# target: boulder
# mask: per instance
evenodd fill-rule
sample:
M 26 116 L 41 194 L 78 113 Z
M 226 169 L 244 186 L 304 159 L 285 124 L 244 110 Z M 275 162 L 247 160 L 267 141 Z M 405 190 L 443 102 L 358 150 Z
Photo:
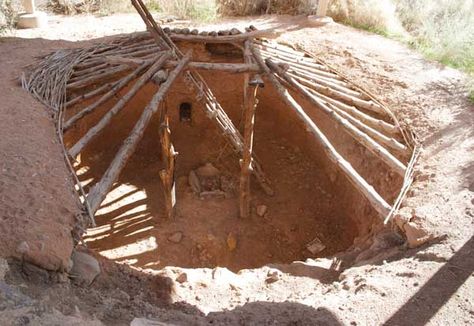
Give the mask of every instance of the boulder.
M 99 263 L 96 259 L 88 254 L 78 251 L 74 251 L 72 257 L 73 265 L 70 274 L 79 281 L 84 283 L 89 286 L 100 273 L 101 271 Z

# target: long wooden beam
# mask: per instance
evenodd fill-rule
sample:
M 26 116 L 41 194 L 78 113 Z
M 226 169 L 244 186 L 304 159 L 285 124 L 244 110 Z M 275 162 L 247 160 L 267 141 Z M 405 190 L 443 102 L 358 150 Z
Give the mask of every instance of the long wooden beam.
M 112 118 L 122 110 L 125 106 L 135 95 L 153 76 L 156 72 L 162 68 L 166 60 L 171 56 L 170 51 L 160 56 L 160 57 L 136 82 L 128 91 L 101 119 L 98 123 L 88 130 L 88 132 L 73 146 L 69 150 L 70 157 L 76 157 L 89 142 L 93 139 L 111 122 Z
M 257 73 L 261 71 L 258 65 L 250 63 L 251 64 L 243 63 L 220 63 L 198 62 L 190 62 L 186 67 L 187 70 L 212 70 L 233 73 L 244 73 L 253 72 Z M 134 66 L 137 66 L 146 61 L 142 59 L 128 58 L 117 56 L 112 56 L 110 57 L 106 57 L 107 62 L 111 64 L 122 64 Z M 166 62 L 164 67 L 169 68 L 173 68 L 177 66 L 178 62 L 174 60 L 170 60 Z
M 389 214 L 391 207 L 375 190 L 366 180 L 362 178 L 349 162 L 342 157 L 327 138 L 302 108 L 294 99 L 283 85 L 279 82 L 277 78 L 267 66 L 263 60 L 258 49 L 255 47 L 251 47 L 252 53 L 256 61 L 260 66 L 281 97 L 297 114 L 320 143 L 331 161 L 339 167 L 345 173 L 356 188 L 370 203 L 375 210 L 380 214 L 382 219 Z
M 245 64 L 237 63 L 218 63 L 196 62 L 191 62 L 187 67 L 188 69 L 199 70 L 212 70 L 233 73 L 245 73 L 252 72 L 257 73 L 261 71 L 258 65 L 250 63 L 243 63 Z M 166 67 L 172 67 L 176 66 L 177 62 L 175 61 L 169 61 L 166 63 Z
M 235 35 L 213 36 L 192 35 L 188 34 L 185 35 L 181 34 L 174 34 L 172 33 L 168 36 L 174 41 L 200 42 L 209 43 L 229 43 L 244 42 L 245 40 L 257 38 L 274 38 L 278 37 L 281 33 L 272 28 L 266 29 L 253 31 Z
M 142 138 L 146 128 L 149 124 L 154 114 L 158 111 L 159 105 L 174 82 L 183 70 L 186 65 L 191 59 L 191 52 L 188 52 L 183 58 L 180 63 L 169 75 L 167 81 L 162 84 L 159 89 L 143 112 L 130 134 L 125 141 L 109 167 L 101 179 L 92 189 L 87 197 L 87 200 L 91 209 L 91 211 L 95 213 L 118 177 L 130 157 L 133 153 L 139 142 Z

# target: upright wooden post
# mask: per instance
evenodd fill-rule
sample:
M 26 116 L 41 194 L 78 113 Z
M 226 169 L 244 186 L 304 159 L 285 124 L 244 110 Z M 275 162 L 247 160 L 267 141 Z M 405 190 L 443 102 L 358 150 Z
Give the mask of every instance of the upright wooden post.
M 175 157 L 179 154 L 174 151 L 174 147 L 172 143 L 170 138 L 171 134 L 169 126 L 169 118 L 166 105 L 163 109 L 163 120 L 160 129 L 160 139 L 162 147 L 162 156 L 164 165 L 164 169 L 159 172 L 160 177 L 162 181 L 164 193 L 165 201 L 166 214 L 168 218 L 172 218 L 174 213 L 174 207 L 176 203 L 175 182 L 174 174 L 175 162 Z
M 252 169 L 252 160 L 253 140 L 255 116 L 256 105 L 259 103 L 256 97 L 258 86 L 255 86 L 255 90 L 253 92 L 249 84 L 250 77 L 247 72 L 244 76 L 244 92 L 243 99 L 244 121 L 244 132 L 243 147 L 241 165 L 240 188 L 240 218 L 247 218 L 250 214 L 250 176 Z M 251 41 L 247 40 L 245 43 L 244 52 L 244 60 L 246 64 L 252 64 L 252 55 L 250 48 Z

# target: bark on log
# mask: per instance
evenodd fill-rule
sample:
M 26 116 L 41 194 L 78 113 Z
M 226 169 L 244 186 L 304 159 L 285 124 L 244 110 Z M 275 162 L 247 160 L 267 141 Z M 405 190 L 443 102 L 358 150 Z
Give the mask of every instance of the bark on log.
M 68 151 L 71 157 L 75 158 L 89 142 L 93 139 L 111 122 L 112 118 L 122 110 L 125 106 L 135 95 L 152 77 L 157 71 L 161 69 L 165 62 L 172 55 L 169 52 L 164 54 L 140 77 L 129 91 L 106 113 L 96 125 L 89 129 L 87 133 Z
M 132 80 L 138 77 L 151 63 L 151 61 L 148 61 L 137 68 L 132 73 L 118 81 L 113 87 L 110 91 L 105 94 L 98 100 L 92 104 L 80 111 L 69 119 L 63 126 L 63 131 L 67 131 L 69 129 L 79 120 L 85 116 L 91 113 L 101 105 L 110 99 L 123 88 Z
M 300 83 L 285 72 L 276 64 L 267 58 L 266 62 L 267 66 L 275 73 L 287 82 L 309 101 L 328 116 L 335 122 L 344 128 L 352 137 L 385 163 L 402 177 L 405 175 L 406 170 L 406 166 L 402 163 L 387 150 L 373 139 L 363 132 L 361 131 L 346 119 L 342 117 L 307 90 Z
M 140 118 L 134 127 L 132 131 L 125 141 L 109 167 L 101 179 L 92 189 L 87 198 L 91 211 L 95 213 L 118 177 L 130 157 L 133 153 L 136 147 L 143 136 L 145 130 L 154 114 L 158 111 L 159 105 L 170 88 L 185 66 L 191 60 L 191 52 L 188 52 L 183 58 L 180 63 L 170 74 L 168 79 L 160 88 L 146 108 L 144 110 Z
M 260 66 L 266 73 L 267 77 L 274 86 L 276 90 L 284 101 L 295 111 L 320 143 L 331 161 L 344 171 L 345 173 L 356 188 L 370 203 L 375 210 L 381 215 L 382 219 L 390 212 L 391 208 L 389 204 L 378 194 L 372 186 L 368 184 L 366 180 L 361 177 L 348 161 L 345 160 L 336 150 L 327 138 L 289 93 L 272 73 L 263 60 L 257 48 L 252 46 L 251 50 L 255 59 Z

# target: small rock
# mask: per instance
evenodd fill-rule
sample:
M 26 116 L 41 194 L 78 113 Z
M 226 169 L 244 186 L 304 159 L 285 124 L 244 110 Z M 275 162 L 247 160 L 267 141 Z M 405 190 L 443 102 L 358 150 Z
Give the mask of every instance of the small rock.
M 320 239 L 316 237 L 311 242 L 306 245 L 307 250 L 311 252 L 314 255 L 324 250 L 326 247 L 321 241 Z
M 258 205 L 257 208 L 257 215 L 261 217 L 262 217 L 267 213 L 268 207 L 265 205 Z
M 22 241 L 17 247 L 17 249 L 16 249 L 18 253 L 23 254 L 27 253 L 30 249 L 30 248 L 27 242 L 26 241 Z
M 232 232 L 228 234 L 227 241 L 226 240 L 228 248 L 231 251 L 235 250 L 237 246 L 237 240 L 235 235 Z
M 75 251 L 72 256 L 73 266 L 70 273 L 78 279 L 84 282 L 89 286 L 94 280 L 101 272 L 100 266 L 97 260 L 93 257 L 85 253 L 81 252 Z
M 265 281 L 268 285 L 269 284 L 279 281 L 277 280 L 280 280 L 280 277 L 277 271 L 270 272 L 270 270 L 267 275 L 267 277 Z
M 236 35 L 241 34 L 240 30 L 236 28 L 232 28 L 230 31 L 230 35 Z
M 181 232 L 176 232 L 167 238 L 171 242 L 176 243 L 180 243 L 183 237 L 183 233 Z
M 184 272 L 180 274 L 176 279 L 176 280 L 178 283 L 182 283 L 187 282 L 187 274 Z

